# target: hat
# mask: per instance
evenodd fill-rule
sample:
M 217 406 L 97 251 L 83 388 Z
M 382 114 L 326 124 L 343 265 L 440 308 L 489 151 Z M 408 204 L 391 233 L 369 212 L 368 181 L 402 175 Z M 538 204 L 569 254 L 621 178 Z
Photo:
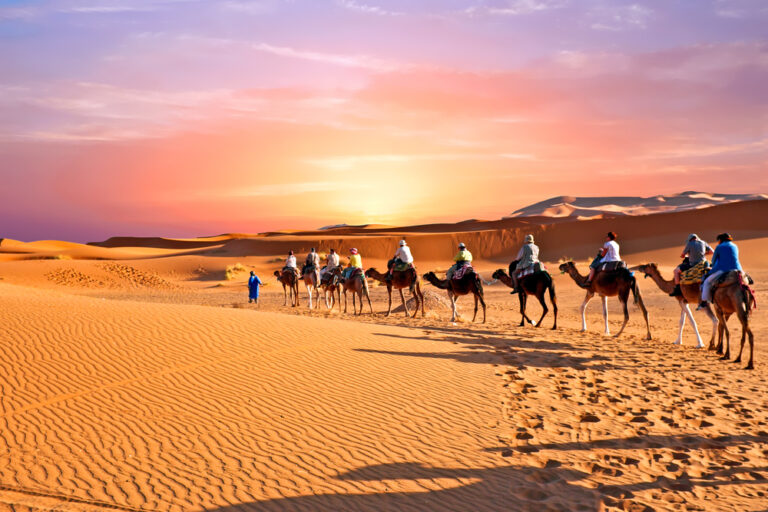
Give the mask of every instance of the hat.
M 461 249 L 465 249 L 466 247 L 466 245 L 462 242 L 463 243 L 459 243 L 458 248 Z
M 732 236 L 728 233 L 722 233 L 717 236 L 717 240 L 720 242 L 731 241 L 733 240 Z
M 354 255 L 357 254 L 358 254 L 358 250 L 355 248 L 351 248 L 350 251 L 350 253 Z
M 689 241 L 694 239 L 698 239 L 699 238 L 697 234 L 693 233 L 691 233 L 688 237 L 688 239 Z
M 533 243 L 534 242 L 534 238 L 533 235 L 529 234 L 525 236 L 525 242 L 529 243 Z
M 407 243 L 404 239 L 399 242 L 400 247 L 401 246 L 406 246 L 407 244 Z

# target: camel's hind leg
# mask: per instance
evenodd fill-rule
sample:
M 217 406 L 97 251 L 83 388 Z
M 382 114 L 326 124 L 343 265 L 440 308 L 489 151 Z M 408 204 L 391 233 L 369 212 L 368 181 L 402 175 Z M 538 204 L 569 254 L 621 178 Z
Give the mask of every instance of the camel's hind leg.
M 601 298 L 602 304 L 602 308 L 604 320 L 604 335 L 610 335 L 610 331 L 608 319 L 608 296 L 602 296 Z M 622 332 L 620 330 L 619 334 Z
M 483 297 L 479 294 L 475 294 L 475 303 L 476 301 L 475 310 L 475 316 L 477 312 L 477 301 L 479 300 L 481 307 L 482 305 L 483 315 L 483 322 L 481 323 L 485 324 L 486 322 L 486 304 Z M 473 321 L 474 323 L 474 318 Z
M 388 286 L 388 310 L 385 316 L 390 316 L 392 307 L 392 290 L 391 286 Z
M 702 339 L 696 322 L 692 312 L 688 303 L 680 303 L 684 305 L 683 306 L 684 312 L 688 317 L 693 328 L 697 341 L 697 345 L 694 347 L 698 349 L 705 347 Z M 682 342 L 682 332 L 681 334 L 681 344 Z
M 620 299 L 622 308 L 624 315 L 624 320 L 620 329 L 614 337 L 618 337 L 621 335 L 627 324 L 629 319 L 628 304 L 628 296 L 623 300 Z
M 708 303 L 705 309 L 704 307 L 704 312 L 710 320 L 712 324 L 712 331 L 710 340 L 708 350 L 716 350 L 716 335 L 718 331 L 718 324 L 719 324 L 717 316 L 713 313 L 712 309 Z
M 749 325 L 748 309 L 740 307 L 737 314 L 742 327 L 742 333 L 739 353 L 734 362 L 736 363 L 741 362 L 741 358 L 747 336 L 749 337 L 750 351 L 749 361 L 745 369 L 753 369 L 753 354 L 754 340 L 753 334 Z
M 474 312 L 472 322 L 474 323 L 476 319 L 478 308 L 478 295 L 476 294 L 474 294 Z
M 637 304 L 640 308 L 644 318 L 646 324 L 647 332 L 646 340 L 652 340 L 652 335 L 651 335 L 649 319 L 648 313 L 647 309 L 644 304 L 639 288 L 638 287 L 636 294 L 635 300 Z M 691 319 L 693 318 L 691 314 Z
M 405 313 L 406 318 L 410 316 L 410 314 L 404 295 L 403 291 L 400 287 L 399 292 L 399 293 L 401 297 L 401 301 L 403 305 Z M 418 308 L 418 302 L 417 304 L 417 310 Z
M 679 304 L 681 308 L 679 323 L 679 330 L 677 339 L 672 344 L 678 345 L 682 345 L 683 333 L 686 320 L 687 316 L 685 310 L 686 304 L 679 300 Z
M 544 318 L 547 314 L 549 310 L 546 304 L 545 297 L 543 290 L 539 293 L 536 296 L 540 303 L 543 310 L 542 314 L 539 320 L 535 325 L 536 327 L 540 327 L 542 323 Z
M 720 359 L 722 360 L 726 360 L 730 359 L 730 331 L 727 325 L 727 321 L 731 315 L 729 314 L 723 314 L 723 318 L 721 322 L 723 328 L 722 330 L 724 334 L 724 340 L 721 340 L 721 351 L 722 355 Z
M 416 283 L 414 290 L 417 296 L 417 299 L 419 303 L 421 310 L 421 314 L 423 318 L 425 315 L 425 301 L 424 296 L 421 290 L 420 285 L 419 283 Z M 414 312 L 414 317 L 415 317 L 418 310 Z
M 455 323 L 457 317 L 456 296 L 449 291 L 448 293 L 452 308 L 452 312 L 451 323 Z

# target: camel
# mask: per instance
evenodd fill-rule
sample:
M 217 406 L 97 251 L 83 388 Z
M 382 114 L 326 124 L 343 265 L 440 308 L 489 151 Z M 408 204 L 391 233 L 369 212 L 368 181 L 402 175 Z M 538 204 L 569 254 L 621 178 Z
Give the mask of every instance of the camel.
M 347 291 L 352 292 L 353 312 L 356 315 L 361 315 L 363 310 L 363 296 L 367 299 L 371 313 L 373 315 L 372 305 L 369 293 L 368 285 L 364 273 L 360 277 L 356 275 L 342 281 L 342 288 L 344 296 L 344 313 L 347 314 Z M 340 267 L 338 267 L 331 272 L 341 279 L 342 271 Z M 356 294 L 360 303 L 360 312 L 358 313 L 356 308 L 355 299 Z
M 749 318 L 752 306 L 757 304 L 752 292 L 742 279 L 738 271 L 728 273 L 722 283 L 715 288 L 712 296 L 718 320 L 718 339 L 717 353 L 722 355 L 721 360 L 730 360 L 730 334 L 726 322 L 734 312 L 742 325 L 742 333 L 739 354 L 733 362 L 740 364 L 746 336 L 749 337 L 750 352 L 748 364 L 745 369 L 754 369 L 753 362 L 754 337 L 749 324 Z M 723 334 L 725 334 L 725 351 L 723 354 Z M 751 278 L 747 280 L 752 284 Z
M 674 297 L 679 303 L 681 310 L 681 314 L 679 322 L 679 333 L 677 338 L 674 342 L 675 345 L 681 345 L 686 318 L 689 319 L 694 331 L 697 340 L 697 344 L 695 348 L 703 348 L 704 344 L 701 337 L 695 320 L 689 304 L 698 304 L 700 299 L 700 283 L 692 284 L 680 284 L 682 295 Z M 650 263 L 634 267 L 629 270 L 637 270 L 643 273 L 646 278 L 650 277 L 664 293 L 669 294 L 674 290 L 675 286 L 674 280 L 665 280 L 661 275 L 656 263 Z M 707 316 L 711 321 L 713 327 L 708 349 L 715 350 L 715 335 L 719 321 L 708 304 L 704 311 Z
M 406 288 L 410 289 L 416 303 L 413 317 L 415 318 L 421 305 L 422 317 L 425 315 L 424 306 L 424 298 L 421 290 L 419 277 L 415 270 L 397 271 L 393 271 L 391 280 L 387 280 L 385 274 L 381 274 L 374 268 L 370 268 L 365 272 L 366 277 L 374 279 L 386 285 L 387 287 L 389 301 L 386 316 L 390 316 L 392 308 L 392 292 L 393 288 L 397 289 L 400 294 L 406 317 L 410 316 L 407 304 L 404 297 L 403 289 Z
M 463 275 L 461 279 L 439 279 L 434 272 L 429 272 L 423 276 L 430 283 L 437 288 L 447 290 L 448 295 L 452 306 L 452 313 L 451 322 L 455 322 L 457 317 L 456 299 L 460 296 L 472 293 L 474 297 L 474 313 L 472 323 L 476 318 L 478 310 L 478 300 L 482 306 L 483 312 L 483 323 L 486 323 L 486 305 L 484 300 L 482 282 L 479 275 L 473 270 L 469 270 Z
M 557 314 L 558 310 L 553 279 L 548 272 L 542 271 L 525 276 L 518 280 L 518 288 L 517 292 L 520 303 L 520 311 L 522 316 L 520 326 L 524 326 L 526 321 L 539 328 L 543 319 L 549 311 L 545 301 L 545 292 L 549 289 L 549 294 L 553 309 L 554 319 L 552 330 L 556 330 L 557 326 Z M 541 305 L 543 312 L 538 322 L 535 323 L 526 315 L 527 295 L 535 295 Z M 499 280 L 509 287 L 513 287 L 512 278 L 503 269 L 499 269 L 493 273 L 492 277 Z M 514 272 L 517 262 L 513 261 L 510 265 L 510 272 Z
M 644 305 L 640 291 L 635 278 L 627 269 L 621 269 L 614 271 L 605 271 L 597 272 L 586 293 L 585 299 L 580 308 L 582 319 L 582 332 L 586 332 L 587 328 L 585 315 L 586 307 L 595 294 L 599 295 L 602 299 L 603 313 L 605 324 L 605 334 L 610 335 L 608 320 L 608 297 L 617 296 L 622 306 L 624 314 L 624 321 L 621 328 L 615 337 L 619 337 L 625 328 L 629 318 L 628 307 L 628 300 L 630 291 L 633 295 L 635 303 L 639 306 L 643 314 L 647 329 L 647 341 L 652 339 L 649 323 L 647 310 Z M 569 261 L 560 265 L 559 268 L 562 273 L 568 273 L 573 280 L 582 288 L 588 277 L 580 274 L 573 262 Z
M 309 299 L 309 309 L 311 310 L 313 307 L 313 295 L 312 290 L 314 289 L 317 297 L 317 301 L 319 304 L 320 294 L 320 284 L 319 271 L 315 268 L 307 268 L 304 273 L 302 277 L 304 283 L 306 287 Z
M 339 308 L 341 308 L 341 285 L 334 282 L 334 277 L 332 271 L 328 271 L 321 280 L 320 286 L 324 292 L 324 298 L 327 309 L 332 309 L 338 301 Z M 330 302 L 329 299 L 329 294 L 330 296 Z
M 286 306 L 289 291 L 293 308 L 299 305 L 299 297 L 298 292 L 299 288 L 298 283 L 298 279 L 295 273 L 292 269 L 285 269 L 281 271 L 275 271 L 274 274 L 282 285 L 284 292 L 284 306 Z

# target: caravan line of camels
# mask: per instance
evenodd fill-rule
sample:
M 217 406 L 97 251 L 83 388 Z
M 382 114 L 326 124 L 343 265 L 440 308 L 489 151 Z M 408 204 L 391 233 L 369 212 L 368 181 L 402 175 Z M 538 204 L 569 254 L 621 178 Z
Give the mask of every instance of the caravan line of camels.
M 377 281 L 388 288 L 388 306 L 385 316 L 390 316 L 392 309 L 392 292 L 398 290 L 406 317 L 425 316 L 425 303 L 422 289 L 422 278 L 438 289 L 446 290 L 452 309 L 451 322 L 455 322 L 458 316 L 456 302 L 460 296 L 473 295 L 474 311 L 472 322 L 476 321 L 479 307 L 482 307 L 483 324 L 486 320 L 486 308 L 482 277 L 470 266 L 460 277 L 441 279 L 432 270 L 420 277 L 412 265 L 408 270 L 393 269 L 384 274 L 372 267 L 353 278 L 344 279 L 341 266 L 326 272 L 321 279 L 319 271 L 306 272 L 300 278 L 297 272 L 287 268 L 274 273 L 284 290 L 284 305 L 299 306 L 299 281 L 304 282 L 309 298 L 309 309 L 320 302 L 321 291 L 327 308 L 332 310 L 338 304 L 340 312 L 343 294 L 344 313 L 347 313 L 347 293 L 352 296 L 353 314 L 363 314 L 363 299 L 367 300 L 369 311 L 373 314 L 367 278 Z M 610 335 L 607 306 L 609 297 L 617 297 L 621 305 L 624 318 L 616 337 L 622 334 L 629 320 L 628 304 L 630 295 L 641 311 L 646 325 L 646 339 L 652 339 L 647 311 L 635 275 L 635 271 L 653 280 L 660 290 L 672 295 L 676 282 L 664 279 L 655 262 L 630 267 L 622 266 L 614 270 L 597 272 L 592 280 L 580 273 L 572 260 L 559 265 L 560 273 L 569 275 L 575 283 L 587 292 L 579 308 L 582 322 L 581 332 L 587 332 L 586 311 L 588 303 L 597 295 L 601 300 L 606 335 Z M 730 359 L 730 332 L 726 322 L 734 313 L 743 327 L 739 352 L 734 362 L 741 362 L 745 341 L 749 340 L 749 360 L 745 369 L 753 369 L 754 337 L 749 324 L 749 317 L 756 304 L 754 293 L 748 285 L 754 283 L 748 275 L 744 281 L 741 272 L 728 272 L 714 289 L 712 305 L 701 308 L 713 325 L 708 348 L 720 355 L 722 360 Z M 545 268 L 519 278 L 516 287 L 512 277 L 516 269 L 517 261 L 513 261 L 507 270 L 498 268 L 491 277 L 513 289 L 519 298 L 521 319 L 519 326 L 529 324 L 539 328 L 550 310 L 545 299 L 548 294 L 554 319 L 552 329 L 557 329 L 558 306 L 553 278 Z M 681 284 L 681 293 L 674 297 L 681 310 L 678 335 L 673 344 L 681 345 L 686 320 L 690 321 L 697 340 L 696 348 L 704 348 L 704 344 L 690 306 L 699 302 L 701 283 Z M 525 313 L 529 295 L 535 297 L 542 307 L 541 317 L 535 322 Z M 414 311 L 410 311 L 404 293 L 408 289 L 414 301 Z

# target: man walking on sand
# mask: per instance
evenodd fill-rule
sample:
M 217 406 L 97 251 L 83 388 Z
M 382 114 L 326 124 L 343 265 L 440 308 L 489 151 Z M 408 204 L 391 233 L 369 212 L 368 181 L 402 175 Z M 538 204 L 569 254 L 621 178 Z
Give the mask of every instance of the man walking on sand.
M 252 272 L 251 270 L 250 275 L 248 282 L 249 294 L 249 303 L 254 303 L 258 304 L 259 292 L 259 287 L 263 284 L 253 270 Z

